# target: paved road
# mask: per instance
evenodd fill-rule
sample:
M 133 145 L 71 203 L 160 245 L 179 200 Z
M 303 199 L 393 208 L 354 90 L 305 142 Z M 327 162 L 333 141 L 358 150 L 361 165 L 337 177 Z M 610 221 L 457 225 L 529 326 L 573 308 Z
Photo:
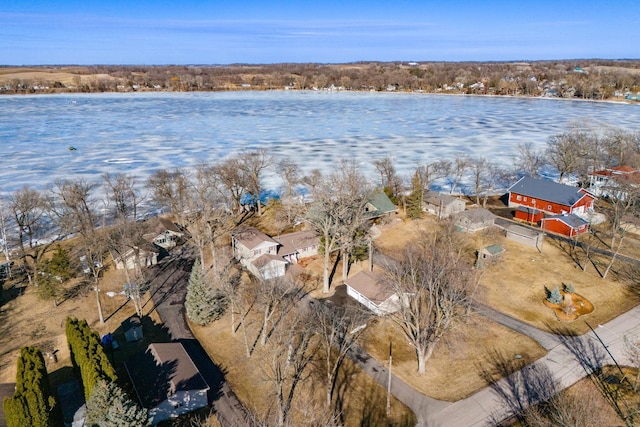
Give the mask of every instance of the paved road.
M 591 325 L 596 330 L 579 337 L 554 337 L 559 343 L 549 351 L 547 355 L 523 369 L 535 369 L 542 367 L 548 369 L 559 383 L 561 389 L 571 386 L 586 376 L 588 370 L 597 367 L 615 364 L 600 342 L 603 342 L 618 364 L 631 364 L 624 352 L 624 335 L 640 337 L 640 307 L 637 307 L 603 325 Z M 434 413 L 430 413 L 419 425 L 424 427 L 469 426 L 483 426 L 490 425 L 492 419 L 504 419 L 510 414 L 490 388 L 486 387 L 468 398 L 453 403 Z M 532 330 L 528 328 L 521 328 L 520 321 L 506 321 L 514 326 L 527 336 Z M 501 318 L 495 313 L 485 312 L 489 318 Z M 544 335 L 534 332 L 532 338 L 537 339 Z M 505 379 L 498 383 L 503 384 Z
M 182 247 L 153 267 L 154 278 L 150 290 L 156 310 L 168 331 L 172 340 L 181 342 L 210 387 L 209 396 L 209 403 L 213 408 L 219 421 L 222 425 L 231 427 L 248 425 L 246 410 L 226 381 L 223 373 L 211 360 L 206 352 L 195 338 L 188 326 L 185 315 L 184 301 L 189 277 L 194 258 L 192 253 L 186 248 Z

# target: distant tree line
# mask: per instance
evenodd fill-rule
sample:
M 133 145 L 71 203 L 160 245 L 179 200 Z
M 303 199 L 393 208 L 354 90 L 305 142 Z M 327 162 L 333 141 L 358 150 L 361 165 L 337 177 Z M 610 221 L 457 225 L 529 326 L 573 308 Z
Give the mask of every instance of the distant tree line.
M 205 65 L 171 66 L 122 66 L 56 67 L 56 71 L 67 71 L 74 74 L 73 81 L 65 83 L 45 78 L 13 78 L 0 82 L 0 93 L 75 92 L 176 91 L 180 92 L 205 91 L 295 89 L 302 90 L 331 88 L 358 91 L 385 91 L 389 90 L 504 95 L 535 96 L 543 95 L 587 99 L 606 99 L 640 91 L 640 60 L 590 60 L 531 61 L 527 62 L 423 62 L 417 63 L 395 62 L 363 62 L 347 64 L 319 64 L 315 63 L 256 65 L 241 64 L 214 66 Z M 39 67 L 30 67 L 29 71 L 38 71 Z

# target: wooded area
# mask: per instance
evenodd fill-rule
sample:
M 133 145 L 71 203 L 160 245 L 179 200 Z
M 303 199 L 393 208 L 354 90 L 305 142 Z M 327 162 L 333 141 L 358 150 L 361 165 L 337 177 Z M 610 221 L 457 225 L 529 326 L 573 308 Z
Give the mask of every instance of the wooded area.
M 81 66 L 0 67 L 0 94 L 80 92 L 187 91 L 269 90 L 280 89 L 307 90 L 398 91 L 415 91 L 431 93 L 446 93 L 560 97 L 586 99 L 635 99 L 640 89 L 640 60 L 608 60 L 586 59 L 572 60 L 518 62 L 364 62 L 345 64 L 279 64 L 257 65 L 244 64 L 222 65 L 191 65 L 141 66 L 109 65 Z

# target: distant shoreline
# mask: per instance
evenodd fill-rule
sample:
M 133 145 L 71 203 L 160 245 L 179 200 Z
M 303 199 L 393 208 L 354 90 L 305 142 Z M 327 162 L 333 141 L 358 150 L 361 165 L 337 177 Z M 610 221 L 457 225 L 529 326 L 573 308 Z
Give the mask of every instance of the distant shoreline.
M 184 91 L 158 90 L 120 91 L 86 92 L 66 91 L 46 92 L 42 91 L 26 93 L 12 93 L 0 92 L 0 97 L 28 97 L 70 95 L 82 95 L 86 96 L 111 94 L 115 95 L 156 94 L 188 94 L 219 93 L 286 92 L 339 93 L 374 94 L 403 95 L 424 95 L 460 97 L 486 98 L 522 99 L 543 100 L 547 100 L 567 102 L 579 102 L 602 103 L 626 105 L 640 105 L 640 102 L 623 99 L 589 99 L 576 97 L 572 98 L 543 96 L 519 95 L 479 94 L 460 93 L 448 92 L 450 93 L 437 92 L 415 91 L 377 91 L 363 90 L 295 89 L 236 89 L 234 90 Z

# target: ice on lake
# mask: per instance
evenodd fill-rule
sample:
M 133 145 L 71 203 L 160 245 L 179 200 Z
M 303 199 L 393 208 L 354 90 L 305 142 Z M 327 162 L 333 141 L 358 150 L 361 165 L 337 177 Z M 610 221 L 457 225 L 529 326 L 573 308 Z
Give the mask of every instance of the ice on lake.
M 43 188 L 59 178 L 82 177 L 97 181 L 105 172 L 134 174 L 142 181 L 157 169 L 193 166 L 204 161 L 215 161 L 244 149 L 267 147 L 275 159 L 289 157 L 298 162 L 306 173 L 316 168 L 326 172 L 341 158 L 354 158 L 374 180 L 372 160 L 387 155 L 394 156 L 399 173 L 409 175 L 417 164 L 466 153 L 506 164 L 513 163 L 515 146 L 520 142 L 530 142 L 537 148 L 543 148 L 549 137 L 567 130 L 572 122 L 583 120 L 594 126 L 614 126 L 636 131 L 640 118 L 640 106 L 624 104 L 498 97 L 443 96 L 425 94 L 273 91 L 268 92 L 88 94 L 17 96 L 0 96 L 0 145 L 4 164 L 0 171 L 0 193 L 8 194 L 25 185 Z M 270 178 L 274 186 L 277 181 L 273 173 Z

